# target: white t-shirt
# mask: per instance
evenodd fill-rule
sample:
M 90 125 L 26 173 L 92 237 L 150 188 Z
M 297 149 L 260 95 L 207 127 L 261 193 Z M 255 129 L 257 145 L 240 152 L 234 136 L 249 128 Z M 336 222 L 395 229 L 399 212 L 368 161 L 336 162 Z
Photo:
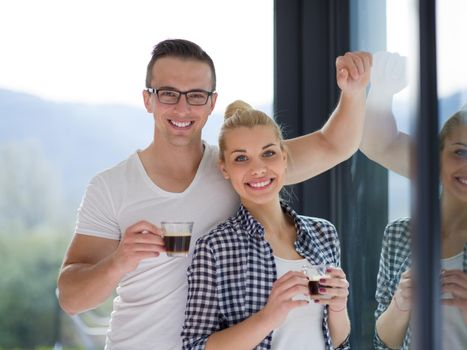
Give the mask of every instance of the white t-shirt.
M 166 192 L 154 184 L 145 171 L 137 153 L 114 167 L 95 176 L 89 184 L 78 212 L 76 233 L 116 240 L 120 240 L 127 227 L 141 220 L 146 220 L 159 226 L 161 221 L 167 220 L 188 221 L 194 222 L 189 258 L 169 258 L 164 254 L 159 257 L 143 260 L 136 269 L 123 277 L 118 286 L 106 342 L 106 349 L 145 349 L 180 350 L 182 346 L 180 334 L 183 322 L 187 290 L 186 271 L 191 259 L 192 252 L 196 239 L 203 235 L 235 213 L 239 206 L 239 200 L 228 181 L 223 178 L 217 166 L 218 152 L 216 147 L 205 144 L 205 150 L 195 178 L 187 189 L 181 193 Z
M 467 325 L 465 325 L 461 312 L 458 308 L 454 306 L 442 305 L 443 321 L 443 349 L 456 350 L 465 350 L 467 347 Z M 447 270 L 463 270 L 463 252 L 450 258 L 442 259 L 441 264 L 442 269 Z M 451 293 L 444 293 L 441 298 L 452 298 Z
M 272 337 L 272 349 L 277 350 L 325 350 L 325 343 L 322 326 L 323 314 L 323 305 L 315 304 L 312 300 L 308 305 L 292 309 L 289 313 L 285 321 L 278 329 L 274 330 Z M 306 259 L 296 260 L 288 260 L 275 256 L 276 267 L 277 271 L 277 279 L 289 271 L 301 271 L 303 265 L 307 263 Z M 297 295 L 294 299 L 306 299 L 310 300 L 309 296 Z

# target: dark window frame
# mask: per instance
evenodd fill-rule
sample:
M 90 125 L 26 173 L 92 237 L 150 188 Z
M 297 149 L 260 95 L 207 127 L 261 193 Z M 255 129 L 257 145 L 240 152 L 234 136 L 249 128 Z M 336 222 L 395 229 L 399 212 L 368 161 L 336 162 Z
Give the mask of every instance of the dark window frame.
M 287 138 L 299 136 L 320 128 L 334 108 L 338 98 L 338 91 L 335 81 L 335 58 L 351 48 L 350 31 L 366 30 L 365 25 L 358 27 L 349 19 L 358 15 L 383 20 L 381 16 L 374 17 L 374 12 L 385 0 L 370 2 L 355 0 L 350 7 L 350 0 L 274 0 L 274 109 L 276 119 L 285 125 Z M 342 247 L 342 264 L 352 285 L 349 303 L 352 326 L 352 346 L 357 349 L 370 348 L 374 329 L 374 294 L 383 230 L 388 221 L 387 195 L 387 171 L 369 161 L 358 152 L 349 160 L 305 183 L 294 186 L 292 204 L 300 213 L 326 218 L 333 222 L 339 230 Z M 420 285 L 417 296 L 414 333 L 414 349 L 440 349 L 440 315 L 438 275 L 439 271 L 440 243 L 438 189 L 438 124 L 436 81 L 436 65 L 435 0 L 419 0 L 420 54 L 420 90 L 416 126 L 416 146 L 413 151 L 415 162 L 414 170 L 417 181 L 412 183 L 413 197 L 412 214 L 414 225 L 414 260 L 425 262 L 414 266 L 416 279 Z M 362 267 L 369 269 L 370 279 L 364 279 L 360 272 Z M 380 207 L 378 215 L 368 215 L 367 208 Z M 359 183 L 366 178 L 372 179 L 359 189 Z M 349 205 L 355 208 L 353 215 L 347 209 Z M 381 203 L 386 203 L 386 207 L 381 208 Z M 426 239 L 417 239 L 423 235 Z M 377 44 L 372 47 L 377 51 Z

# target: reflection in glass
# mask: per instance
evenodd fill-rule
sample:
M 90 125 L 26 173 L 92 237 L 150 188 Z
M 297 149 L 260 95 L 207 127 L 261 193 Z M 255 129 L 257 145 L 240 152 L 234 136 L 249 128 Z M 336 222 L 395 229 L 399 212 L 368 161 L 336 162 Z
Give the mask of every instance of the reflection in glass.
M 442 284 L 443 340 L 444 349 L 464 349 L 467 342 L 467 192 L 467 109 L 463 109 L 449 118 L 440 132 L 441 186 L 440 196 L 441 204 L 441 213 L 442 273 L 440 280 Z M 411 261 L 411 240 L 410 219 L 405 218 L 392 221 L 385 229 L 380 262 L 376 295 L 377 300 L 375 345 L 376 349 L 409 349 L 411 343 L 409 322 L 412 303 L 413 288 L 410 271 Z M 380 154 L 385 156 L 372 155 L 372 159 L 393 170 L 403 171 L 407 159 L 400 153 L 400 145 L 410 143 L 410 136 L 392 129 L 394 146 L 390 141 Z M 371 135 L 375 141 L 388 132 L 387 125 L 394 124 L 392 113 L 380 113 L 379 125 L 380 129 L 374 128 Z

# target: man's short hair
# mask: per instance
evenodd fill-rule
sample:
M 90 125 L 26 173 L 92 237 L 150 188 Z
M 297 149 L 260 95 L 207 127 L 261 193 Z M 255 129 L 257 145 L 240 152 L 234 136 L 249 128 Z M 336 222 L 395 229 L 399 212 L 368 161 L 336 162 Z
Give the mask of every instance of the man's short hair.
M 162 41 L 155 46 L 152 52 L 152 57 L 147 67 L 146 80 L 146 87 L 151 88 L 152 72 L 153 66 L 157 60 L 163 57 L 174 57 L 188 59 L 192 59 L 207 63 L 211 69 L 212 81 L 212 91 L 215 91 L 216 87 L 216 76 L 214 64 L 210 56 L 198 45 L 190 41 L 182 39 L 169 39 Z

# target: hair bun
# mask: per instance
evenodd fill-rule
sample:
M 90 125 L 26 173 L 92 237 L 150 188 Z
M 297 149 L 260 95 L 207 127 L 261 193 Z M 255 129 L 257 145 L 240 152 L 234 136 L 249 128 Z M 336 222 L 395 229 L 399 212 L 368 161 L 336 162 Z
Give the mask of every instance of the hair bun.
M 245 102 L 241 100 L 236 100 L 228 105 L 226 108 L 224 115 L 225 120 L 233 116 L 237 113 L 253 109 L 252 106 Z

